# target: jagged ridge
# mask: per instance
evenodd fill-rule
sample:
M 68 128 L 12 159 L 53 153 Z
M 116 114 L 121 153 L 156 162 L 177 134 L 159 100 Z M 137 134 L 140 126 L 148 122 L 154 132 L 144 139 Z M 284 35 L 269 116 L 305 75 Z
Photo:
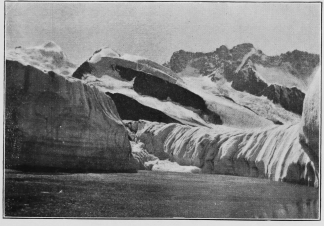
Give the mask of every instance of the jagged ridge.
M 113 93 L 106 92 L 106 94 L 110 96 L 114 102 L 116 106 L 120 116 L 123 120 L 132 120 L 137 121 L 141 119 L 145 119 L 146 120 L 167 123 L 178 123 L 182 123 L 170 117 L 162 112 L 152 108 L 145 106 L 141 104 L 135 100 L 134 99 L 122 94 L 117 93 L 113 94 Z
M 255 49 L 253 45 L 249 43 L 244 43 L 229 49 L 225 46 L 218 47 L 214 52 L 204 53 L 199 52 L 197 53 L 186 52 L 182 50 L 174 53 L 171 58 L 169 63 L 164 64 L 170 66 L 170 68 L 176 72 L 186 76 L 186 68 L 190 67 L 196 70 L 201 75 L 211 76 L 212 81 L 217 82 L 223 77 L 229 82 L 233 82 L 232 87 L 239 91 L 245 91 L 255 95 L 260 96 L 262 92 L 271 100 L 279 104 L 287 110 L 299 114 L 302 112 L 303 94 L 302 90 L 305 90 L 312 78 L 312 73 L 319 63 L 319 55 L 295 50 L 279 56 L 267 56 L 260 50 Z M 256 70 L 259 75 L 254 75 Z M 294 97 L 299 97 L 295 102 Z M 275 92 L 279 89 L 283 91 Z M 272 86 L 276 86 L 274 90 Z M 265 90 L 269 86 L 271 87 Z

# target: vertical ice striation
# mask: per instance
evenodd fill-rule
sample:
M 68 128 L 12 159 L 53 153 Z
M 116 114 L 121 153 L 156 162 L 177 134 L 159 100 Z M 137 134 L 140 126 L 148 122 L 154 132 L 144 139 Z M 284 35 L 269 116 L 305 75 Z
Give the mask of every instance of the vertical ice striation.
M 126 130 L 122 123 L 113 100 L 98 89 L 87 85 L 78 80 L 57 75 L 53 72 L 45 73 L 32 66 L 26 66 L 17 61 L 6 60 L 6 115 L 5 168 L 16 168 L 42 170 L 80 171 L 92 172 L 101 171 L 105 172 L 112 171 L 133 171 L 137 170 L 132 164 L 131 149 Z
M 279 126 L 274 126 L 261 129 L 236 129 L 218 125 L 211 128 L 193 127 L 185 125 L 156 123 L 144 121 L 140 121 L 138 128 L 137 135 L 147 150 L 160 158 L 169 159 L 183 165 L 193 165 L 201 168 L 204 173 L 224 174 L 253 177 L 266 178 L 276 181 L 284 181 L 305 184 L 317 187 L 319 183 L 319 126 L 320 104 L 320 70 L 318 70 L 306 96 L 304 103 L 304 108 L 302 116 L 302 121 L 298 123 Z
M 318 170 L 319 156 L 319 136 L 320 114 L 320 105 L 321 107 L 320 98 L 321 71 L 319 68 L 316 73 L 305 97 L 304 103 L 304 107 L 302 116 L 302 120 L 300 130 L 300 142 L 307 147 L 304 148 L 307 149 L 310 157 L 315 163 Z
M 160 157 L 163 156 L 177 162 L 181 165 L 193 165 L 201 168 L 204 173 L 226 174 L 233 175 L 266 178 L 276 181 L 283 181 L 299 183 L 318 186 L 318 178 L 313 161 L 309 157 L 304 148 L 299 141 L 299 124 L 291 125 L 275 126 L 266 129 L 252 130 L 248 130 L 234 129 L 223 126 L 216 126 L 212 129 L 186 126 L 187 125 L 153 123 L 145 121 L 140 121 L 137 135 L 144 144 L 148 152 Z

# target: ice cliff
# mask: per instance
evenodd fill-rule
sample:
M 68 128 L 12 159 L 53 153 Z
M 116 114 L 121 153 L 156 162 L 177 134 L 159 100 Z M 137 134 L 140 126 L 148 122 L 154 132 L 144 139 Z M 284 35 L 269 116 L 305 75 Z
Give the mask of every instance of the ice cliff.
M 191 127 L 186 125 L 157 123 L 145 121 L 133 122 L 138 124 L 137 136 L 139 140 L 145 144 L 145 149 L 161 159 L 169 159 L 182 165 L 187 166 L 195 166 L 201 168 L 203 173 L 222 174 L 253 177 L 266 178 L 276 181 L 283 181 L 299 183 L 318 186 L 318 175 L 313 162 L 305 151 L 299 140 L 298 124 L 294 125 L 274 126 L 268 129 L 248 130 L 234 129 L 222 126 L 217 126 L 212 129 L 200 127 Z
M 77 79 L 64 77 L 52 72 L 44 72 L 32 66 L 18 57 L 15 61 L 11 60 L 6 61 L 6 113 L 5 168 L 50 169 L 66 171 L 135 171 L 136 167 L 132 163 L 131 148 L 126 129 L 121 121 L 114 103 L 105 93 L 100 91 L 95 87 L 90 87 Z
M 320 116 L 321 112 L 320 108 L 321 104 L 321 93 L 320 89 L 321 79 L 321 69 L 318 69 L 310 86 L 305 98 L 301 125 L 300 132 L 300 137 L 301 143 L 307 147 L 308 153 L 311 158 L 315 163 L 318 168 L 320 153 L 319 154 L 320 148 L 319 144 L 320 136 Z

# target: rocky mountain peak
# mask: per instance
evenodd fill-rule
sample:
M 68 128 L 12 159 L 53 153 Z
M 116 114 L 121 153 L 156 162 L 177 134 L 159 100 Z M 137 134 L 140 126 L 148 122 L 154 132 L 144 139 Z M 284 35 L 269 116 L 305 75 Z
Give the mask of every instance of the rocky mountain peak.
M 224 45 L 220 46 L 220 47 L 216 49 L 215 53 L 222 59 L 226 58 L 229 54 L 229 48 L 228 50 L 227 46 Z
M 222 45 L 218 48 L 217 47 L 216 52 L 219 48 L 219 50 L 226 50 L 227 52 L 228 48 L 226 45 Z
M 242 43 L 244 44 L 240 44 L 233 47 L 230 51 L 232 55 L 234 61 L 241 60 L 242 60 L 244 56 L 250 52 L 254 47 L 253 44 L 249 43 Z
M 241 43 L 243 44 L 239 44 L 235 46 L 231 49 L 232 51 L 236 50 L 249 51 L 253 48 L 254 48 L 253 44 L 249 43 Z

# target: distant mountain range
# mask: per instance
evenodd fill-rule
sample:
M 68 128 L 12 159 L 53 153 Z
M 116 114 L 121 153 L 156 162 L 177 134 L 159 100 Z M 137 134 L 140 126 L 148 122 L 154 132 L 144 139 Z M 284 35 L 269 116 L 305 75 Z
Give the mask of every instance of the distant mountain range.
M 310 81 L 310 78 L 315 68 L 319 65 L 320 57 L 318 54 L 313 54 L 297 50 L 276 56 L 266 56 L 262 51 L 257 49 L 251 43 L 245 43 L 236 46 L 230 49 L 223 45 L 218 48 L 213 52 L 206 53 L 198 52 L 194 53 L 181 50 L 173 53 L 169 62 L 163 65 L 167 66 L 177 73 L 184 71 L 188 65 L 198 70 L 199 73 L 203 75 L 208 75 L 212 73 L 217 69 L 223 69 L 223 76 L 230 80 L 234 73 L 238 73 L 238 68 L 242 63 L 245 64 L 250 62 L 249 66 L 254 66 L 253 70 L 258 70 L 260 66 L 264 67 L 269 70 L 267 74 L 260 69 L 261 76 L 264 75 L 264 79 L 269 82 L 273 81 L 280 75 L 275 76 L 274 68 L 288 75 L 296 77 L 299 81 L 295 81 L 297 87 L 302 89 L 306 88 Z M 291 86 L 295 85 L 288 78 L 274 82 L 276 82 L 281 85 Z
M 313 72 L 319 65 L 320 59 L 319 55 L 296 50 L 282 54 L 278 56 L 267 56 L 262 51 L 257 49 L 251 43 L 245 43 L 236 46 L 230 49 L 223 45 L 218 48 L 213 52 L 204 53 L 200 52 L 193 53 L 181 50 L 173 53 L 169 62 L 163 65 L 182 76 L 206 76 L 216 83 L 226 81 L 231 83 L 232 88 L 249 93 L 256 96 L 265 96 L 276 104 L 279 104 L 287 110 L 298 114 L 302 114 L 302 105 L 304 97 L 304 93 L 313 77 Z

